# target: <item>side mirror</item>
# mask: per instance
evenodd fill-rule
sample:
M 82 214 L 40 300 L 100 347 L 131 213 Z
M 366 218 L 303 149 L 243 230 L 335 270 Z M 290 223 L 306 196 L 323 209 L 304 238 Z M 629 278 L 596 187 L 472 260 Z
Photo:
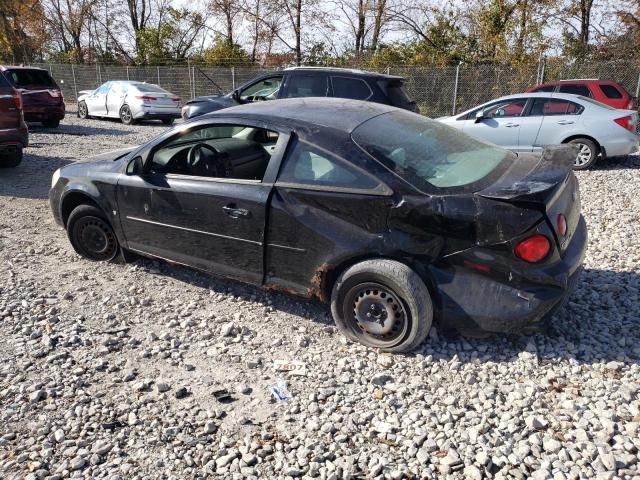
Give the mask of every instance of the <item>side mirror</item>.
M 485 114 L 484 111 L 480 110 L 482 111 L 478 111 L 475 116 L 475 123 L 479 123 L 481 120 L 485 118 Z
M 129 162 L 127 166 L 126 173 L 128 175 L 139 175 L 143 173 L 144 165 L 142 158 L 139 155 Z
M 240 91 L 238 90 L 234 90 L 232 94 L 232 97 L 235 101 L 240 102 Z

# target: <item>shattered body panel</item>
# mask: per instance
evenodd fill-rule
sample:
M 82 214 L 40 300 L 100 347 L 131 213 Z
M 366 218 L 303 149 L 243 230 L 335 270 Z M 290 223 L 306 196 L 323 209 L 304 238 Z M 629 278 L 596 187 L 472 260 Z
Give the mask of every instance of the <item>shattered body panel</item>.
M 586 226 L 580 212 L 578 185 L 571 168 L 575 153 L 570 147 L 550 148 L 540 157 L 522 154 L 494 179 L 476 191 L 453 194 L 424 193 L 357 147 L 350 133 L 368 119 L 393 111 L 393 107 L 361 102 L 307 98 L 238 107 L 208 115 L 186 124 L 186 128 L 211 122 L 224 123 L 252 122 L 289 136 L 280 156 L 273 155 L 263 181 L 253 185 L 188 178 L 163 180 L 125 174 L 130 161 L 137 156 L 143 158 L 157 145 L 176 135 L 175 129 L 113 162 L 73 164 L 62 169 L 60 179 L 49 193 L 55 218 L 64 225 L 69 209 L 64 200 L 82 194 L 105 210 L 124 248 L 275 290 L 330 302 L 332 285 L 343 270 L 360 261 L 373 258 L 395 259 L 408 265 L 420 275 L 430 291 L 438 320 L 443 326 L 499 332 L 521 331 L 535 325 L 560 307 L 573 288 L 582 265 L 587 241 Z M 367 190 L 340 188 L 315 188 L 280 181 L 281 165 L 287 161 L 291 143 L 300 140 L 319 146 L 380 182 L 378 187 Z M 514 248 L 521 240 L 538 233 L 553 241 L 553 249 L 543 261 L 531 264 L 515 257 Z M 251 211 L 251 219 L 225 224 L 219 208 L 231 201 Z M 560 213 L 566 217 L 567 233 L 558 235 L 555 220 Z

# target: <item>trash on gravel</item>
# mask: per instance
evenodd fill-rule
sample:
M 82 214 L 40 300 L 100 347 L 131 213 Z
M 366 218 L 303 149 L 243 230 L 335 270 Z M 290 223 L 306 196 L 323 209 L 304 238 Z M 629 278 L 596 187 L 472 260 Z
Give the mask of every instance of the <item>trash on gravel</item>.
M 305 376 L 307 372 L 306 371 L 306 363 L 296 360 L 274 360 L 274 369 L 277 371 L 281 371 L 290 373 L 292 375 L 298 375 Z
M 283 402 L 287 401 L 291 399 L 291 395 L 284 380 L 280 379 L 276 379 L 275 383 L 269 385 L 269 389 L 274 398 L 279 402 Z
M 215 391 L 214 390 L 213 394 L 217 401 L 221 403 L 229 403 L 233 401 L 234 400 L 227 389 L 220 389 Z

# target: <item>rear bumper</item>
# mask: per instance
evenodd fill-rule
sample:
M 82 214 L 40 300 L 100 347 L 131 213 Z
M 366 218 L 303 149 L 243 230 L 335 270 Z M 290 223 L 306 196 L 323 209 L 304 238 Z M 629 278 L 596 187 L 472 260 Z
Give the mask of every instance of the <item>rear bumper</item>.
M 581 271 L 587 244 L 587 232 L 585 220 L 581 217 L 570 244 L 562 255 L 562 259 L 554 264 L 542 267 L 529 275 L 532 280 L 515 285 L 497 281 L 485 275 L 466 268 L 441 269 L 431 268 L 438 293 L 441 313 L 441 323 L 446 327 L 463 329 L 469 331 L 482 331 L 506 333 L 524 333 L 533 329 L 545 321 L 561 308 L 574 289 Z
M 167 108 L 157 107 L 141 107 L 133 108 L 132 106 L 132 113 L 134 118 L 138 120 L 145 119 L 177 119 L 181 118 L 181 112 L 180 108 L 174 107 Z
M 66 109 L 64 103 L 57 105 L 25 105 L 24 110 L 24 117 L 25 121 L 35 122 L 51 120 L 60 120 L 64 119 Z
M 601 145 L 604 151 L 604 155 L 607 157 L 624 156 L 637 152 L 639 147 L 640 137 L 633 133 L 629 132 L 626 136 L 613 139 L 609 139 Z
M 13 153 L 17 147 L 24 148 L 28 146 L 29 140 L 28 130 L 25 124 L 22 122 L 21 128 L 5 129 L 0 129 L 0 153 L 4 154 Z

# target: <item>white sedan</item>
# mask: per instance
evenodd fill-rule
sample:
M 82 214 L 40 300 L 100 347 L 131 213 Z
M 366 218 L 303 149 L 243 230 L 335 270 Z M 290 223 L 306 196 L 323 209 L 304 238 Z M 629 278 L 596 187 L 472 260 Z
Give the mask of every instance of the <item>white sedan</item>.
M 591 167 L 599 158 L 627 155 L 637 150 L 639 141 L 636 129 L 639 114 L 635 111 L 615 109 L 586 97 L 575 95 L 545 92 L 519 94 L 502 97 L 453 116 L 439 118 L 438 120 L 482 140 L 519 152 L 532 152 L 541 151 L 545 146 L 566 143 L 578 144 L 579 152 L 574 163 L 574 169 L 579 170 Z
M 154 119 L 161 120 L 165 125 L 170 125 L 181 116 L 181 98 L 157 85 L 133 81 L 108 81 L 95 90 L 83 91 L 79 92 L 78 105 L 78 117 L 83 118 L 97 117 L 118 118 L 125 124 L 132 124 L 139 120 L 149 120 Z

